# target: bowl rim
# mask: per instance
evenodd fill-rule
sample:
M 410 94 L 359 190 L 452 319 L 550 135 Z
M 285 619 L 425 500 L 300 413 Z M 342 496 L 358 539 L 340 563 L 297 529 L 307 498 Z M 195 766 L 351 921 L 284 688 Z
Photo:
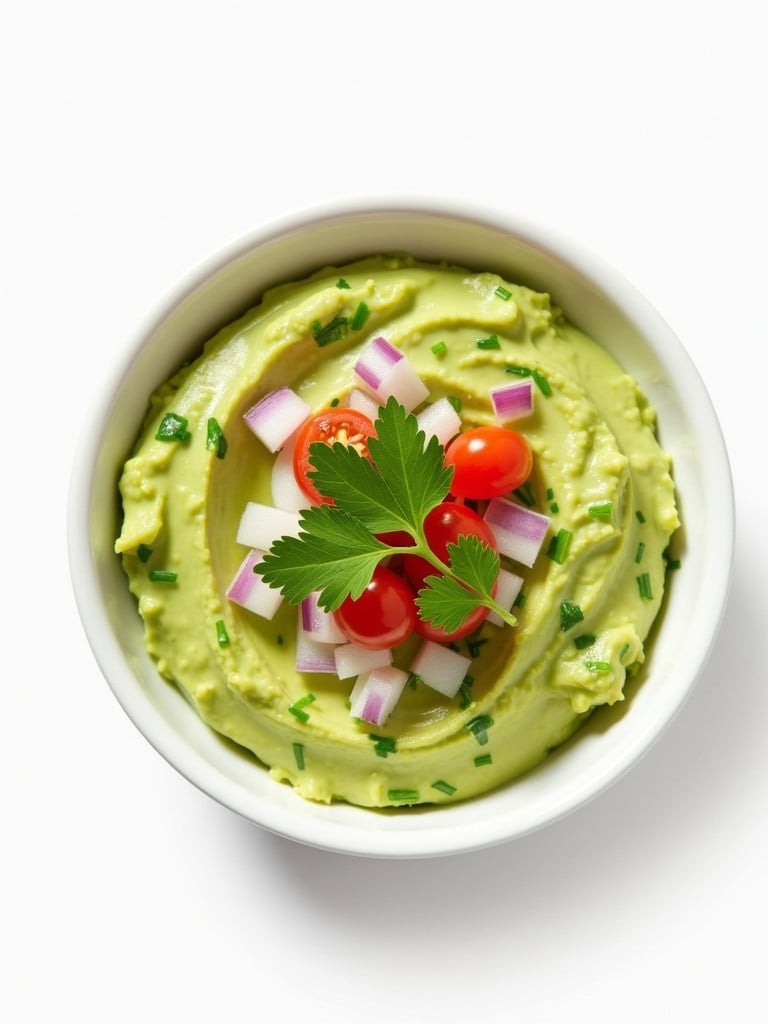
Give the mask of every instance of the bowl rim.
M 67 501 L 67 541 L 71 584 L 83 628 L 101 672 L 124 711 L 156 751 L 197 788 L 246 819 L 277 834 L 309 846 L 335 852 L 387 858 L 438 856 L 482 849 L 526 835 L 575 811 L 619 780 L 665 732 L 692 691 L 709 658 L 724 615 L 733 572 L 735 511 L 732 477 L 725 442 L 714 407 L 698 371 L 678 338 L 652 305 L 627 278 L 589 248 L 555 228 L 514 212 L 449 197 L 398 196 L 339 199 L 295 209 L 245 232 L 194 265 L 162 294 L 127 338 L 114 365 L 85 414 L 74 456 Z M 352 827 L 336 821 L 304 817 L 277 803 L 261 803 L 255 816 L 252 795 L 223 775 L 202 754 L 184 741 L 143 695 L 114 636 L 101 594 L 90 534 L 91 495 L 98 470 L 100 432 L 136 354 L 183 301 L 226 267 L 260 246 L 324 221 L 377 216 L 410 215 L 464 221 L 505 233 L 573 267 L 630 318 L 654 350 L 662 338 L 666 357 L 686 374 L 687 386 L 695 392 L 698 434 L 703 435 L 708 447 L 709 472 L 722 483 L 710 495 L 723 533 L 716 563 L 712 567 L 712 599 L 707 606 L 708 620 L 699 623 L 702 642 L 692 656 L 686 681 L 670 694 L 660 721 L 653 721 L 606 766 L 584 775 L 547 810 L 520 816 L 514 824 L 503 814 L 483 820 L 482 828 L 473 820 L 416 831 Z M 487 798 L 482 795 L 468 802 L 476 804 Z

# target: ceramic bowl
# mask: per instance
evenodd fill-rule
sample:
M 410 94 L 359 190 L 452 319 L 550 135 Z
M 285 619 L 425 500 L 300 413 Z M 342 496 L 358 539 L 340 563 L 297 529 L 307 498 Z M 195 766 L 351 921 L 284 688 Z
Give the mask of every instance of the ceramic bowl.
M 549 227 L 531 223 L 511 213 L 449 201 L 399 200 L 331 204 L 291 214 L 254 230 L 209 259 L 163 296 L 123 349 L 110 377 L 99 384 L 97 399 L 86 420 L 74 466 L 69 504 L 69 552 L 75 597 L 90 644 L 105 677 L 121 705 L 147 740 L 185 777 L 220 803 L 273 832 L 319 848 L 360 855 L 398 857 L 442 855 L 476 849 L 513 839 L 556 820 L 602 792 L 645 754 L 680 709 L 705 664 L 723 613 L 732 567 L 733 495 L 727 456 L 716 416 L 695 367 L 670 328 L 630 283 L 594 254 Z M 210 731 L 176 689 L 160 678 L 144 649 L 142 625 L 113 545 L 121 522 L 116 479 L 144 417 L 149 394 L 221 327 L 254 303 L 268 286 L 300 278 L 322 266 L 385 251 L 403 251 L 428 260 L 444 260 L 497 273 L 551 294 L 570 320 L 602 343 L 640 384 L 657 410 L 662 446 L 672 454 L 683 527 L 682 568 L 674 574 L 643 679 L 623 704 L 598 710 L 575 737 L 523 778 L 486 795 L 457 805 L 377 812 L 347 805 L 317 805 L 299 798 L 290 787 L 274 782 L 257 763 L 238 754 Z

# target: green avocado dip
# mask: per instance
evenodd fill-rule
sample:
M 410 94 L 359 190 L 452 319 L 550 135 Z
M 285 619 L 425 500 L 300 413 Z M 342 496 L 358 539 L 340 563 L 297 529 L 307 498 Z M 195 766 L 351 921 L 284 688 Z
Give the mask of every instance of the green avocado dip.
M 201 355 L 158 389 L 120 481 L 124 519 L 116 546 L 144 623 L 146 645 L 162 676 L 174 683 L 214 730 L 250 751 L 275 780 L 288 782 L 306 799 L 374 807 L 453 802 L 478 795 L 523 774 L 574 733 L 595 707 L 623 700 L 625 680 L 645 661 L 644 644 L 664 598 L 667 544 L 678 525 L 670 458 L 657 443 L 655 414 L 637 385 L 605 350 L 570 324 L 547 296 L 488 274 L 396 256 L 369 258 L 267 291 L 260 304 L 208 341 Z M 447 396 L 459 411 L 463 429 L 495 423 L 488 390 L 522 376 L 532 376 L 537 394 L 533 414 L 515 424 L 534 452 L 533 472 L 513 500 L 551 517 L 548 536 L 532 568 L 508 564 L 525 581 L 515 606 L 516 626 L 485 624 L 454 646 L 472 662 L 457 696 L 449 699 L 412 677 L 386 723 L 376 728 L 350 716 L 352 680 L 295 669 L 297 608 L 284 601 L 272 619 L 264 619 L 227 599 L 227 589 L 244 557 L 235 535 L 246 502 L 270 505 L 274 459 L 242 419 L 255 402 L 278 387 L 291 387 L 313 411 L 341 402 L 355 384 L 353 369 L 364 344 L 381 335 L 405 354 L 429 390 L 430 403 Z M 418 637 L 393 649 L 394 664 L 407 671 Z

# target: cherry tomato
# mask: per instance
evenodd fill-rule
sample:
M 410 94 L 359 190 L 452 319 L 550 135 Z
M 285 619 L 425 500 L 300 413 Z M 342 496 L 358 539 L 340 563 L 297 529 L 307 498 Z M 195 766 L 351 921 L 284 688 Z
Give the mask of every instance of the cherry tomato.
M 446 465 L 455 467 L 451 492 L 458 497 L 468 499 L 488 499 L 503 495 L 519 487 L 527 480 L 532 468 L 533 456 L 527 440 L 520 434 L 508 428 L 497 426 L 476 427 L 461 433 L 448 447 L 445 457 Z
M 443 562 L 448 562 L 448 544 L 455 543 L 461 535 L 473 535 L 496 551 L 497 547 L 492 531 L 482 518 L 470 508 L 454 502 L 443 502 L 429 512 L 424 521 L 425 535 L 430 548 Z M 484 621 L 490 610 L 479 604 L 455 631 L 449 633 L 418 618 L 415 628 L 420 635 L 438 642 L 449 642 L 467 636 Z M 423 588 L 425 576 L 439 573 L 426 559 L 415 555 L 406 555 L 403 559 L 405 573 L 415 592 Z
M 367 439 L 374 434 L 374 426 L 371 420 L 362 413 L 349 408 L 337 407 L 322 410 L 307 420 L 298 432 L 294 449 L 293 460 L 294 475 L 303 492 L 315 502 L 333 504 L 332 499 L 322 496 L 307 475 L 312 469 L 309 456 L 309 448 L 312 443 L 323 442 L 331 445 L 338 442 L 354 446 L 363 457 L 369 458 Z
M 417 620 L 417 612 L 412 591 L 404 579 L 385 567 L 377 566 L 370 582 L 359 598 L 353 599 L 348 597 L 334 614 L 338 626 L 349 640 L 368 648 L 377 650 L 395 646 L 403 641 L 414 631 Z

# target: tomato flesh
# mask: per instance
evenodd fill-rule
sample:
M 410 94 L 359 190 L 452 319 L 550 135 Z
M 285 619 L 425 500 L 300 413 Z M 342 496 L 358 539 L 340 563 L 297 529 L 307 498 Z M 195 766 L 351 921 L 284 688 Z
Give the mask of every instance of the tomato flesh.
M 475 511 L 456 502 L 443 502 L 428 513 L 424 521 L 425 535 L 430 548 L 436 556 L 445 562 L 449 563 L 448 545 L 457 542 L 461 535 L 473 535 L 496 551 L 497 546 L 491 529 Z M 489 609 L 479 604 L 455 631 L 449 632 L 424 621 L 419 616 L 414 629 L 423 637 L 440 642 L 450 642 L 464 637 L 475 630 L 487 617 Z M 404 571 L 415 592 L 423 588 L 425 576 L 439 575 L 438 570 L 422 557 L 414 555 L 405 555 L 403 559 Z
M 367 648 L 377 650 L 395 646 L 407 638 L 415 629 L 418 617 L 412 590 L 402 578 L 383 566 L 378 566 L 374 572 L 371 580 L 358 599 L 348 597 L 334 614 L 337 624 L 348 640 L 359 644 Z
M 308 475 L 313 469 L 310 460 L 310 445 L 317 442 L 329 444 L 341 443 L 354 446 L 363 457 L 369 458 L 367 441 L 375 432 L 373 422 L 361 412 L 345 407 L 330 407 L 322 410 L 307 420 L 299 430 L 296 439 L 293 456 L 293 469 L 296 480 L 304 493 L 316 504 L 324 503 L 333 504 L 332 499 L 321 495 Z
M 533 457 L 530 446 L 524 436 L 508 428 L 496 426 L 472 428 L 459 435 L 448 447 L 445 457 L 445 464 L 454 468 L 454 475 L 450 491 L 458 497 L 466 499 L 488 499 L 501 496 L 521 486 L 527 479 L 532 469 Z

